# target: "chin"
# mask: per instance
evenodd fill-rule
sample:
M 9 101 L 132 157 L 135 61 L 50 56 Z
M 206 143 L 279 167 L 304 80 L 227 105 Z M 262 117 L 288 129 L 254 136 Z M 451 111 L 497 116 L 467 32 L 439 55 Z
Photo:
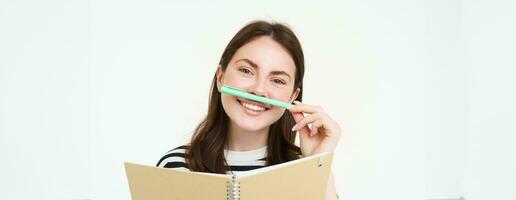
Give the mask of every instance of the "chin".
M 242 129 L 244 130 L 251 131 L 258 131 L 268 127 L 271 125 L 267 125 L 260 123 L 259 124 L 257 120 L 245 120 L 239 119 L 241 120 L 235 121 L 235 125 L 236 125 Z
M 250 117 L 244 114 L 238 113 L 238 115 L 241 115 L 234 118 L 237 120 L 233 120 L 235 124 L 236 125 L 245 130 L 252 131 L 258 131 L 269 127 L 281 118 L 282 114 L 278 113 L 275 114 L 271 112 L 272 113 L 267 113 L 268 115 L 261 116 L 256 118 L 257 117 Z

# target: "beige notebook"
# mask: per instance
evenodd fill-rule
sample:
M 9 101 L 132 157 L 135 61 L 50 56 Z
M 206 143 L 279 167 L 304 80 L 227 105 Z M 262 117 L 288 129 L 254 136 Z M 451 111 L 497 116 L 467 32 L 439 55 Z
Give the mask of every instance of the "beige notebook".
M 308 199 L 313 200 L 324 199 L 333 157 L 333 153 L 327 152 L 268 167 L 242 172 L 237 175 L 228 175 L 185 171 L 174 169 L 169 169 L 131 163 L 125 161 L 125 167 L 132 198 L 134 200 L 216 200 L 220 199 L 233 200 L 269 200 L 274 199 L 289 200 Z

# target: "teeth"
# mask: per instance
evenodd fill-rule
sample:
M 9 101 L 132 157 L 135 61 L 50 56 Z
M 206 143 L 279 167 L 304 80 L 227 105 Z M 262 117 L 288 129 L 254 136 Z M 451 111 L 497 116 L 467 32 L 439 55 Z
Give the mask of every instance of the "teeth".
M 242 102 L 242 105 L 247 108 L 252 110 L 259 111 L 264 111 L 265 109 L 265 108 L 258 106 Z

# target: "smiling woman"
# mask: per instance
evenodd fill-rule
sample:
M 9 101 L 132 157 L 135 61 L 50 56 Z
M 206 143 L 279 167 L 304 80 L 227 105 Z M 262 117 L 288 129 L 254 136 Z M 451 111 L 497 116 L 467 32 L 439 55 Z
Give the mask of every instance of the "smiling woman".
M 262 21 L 256 21 L 242 28 L 232 39 L 224 50 L 213 79 L 207 117 L 197 126 L 189 144 L 175 148 L 169 152 L 158 161 L 157 166 L 162 167 L 187 169 L 192 171 L 218 173 L 223 174 L 249 170 L 282 163 L 318 153 L 329 151 L 334 151 L 341 134 L 339 125 L 327 115 L 325 111 L 319 106 L 308 105 L 300 103 L 302 99 L 304 68 L 304 57 L 300 42 L 291 29 L 281 23 L 270 23 Z M 220 92 L 222 85 L 228 85 L 258 96 L 290 103 L 295 102 L 296 106 L 290 107 L 288 113 L 285 108 L 270 105 L 234 96 Z M 327 193 L 327 199 L 336 199 L 336 194 L 332 176 L 330 176 Z M 292 131 L 299 131 L 300 147 L 295 145 L 296 132 Z

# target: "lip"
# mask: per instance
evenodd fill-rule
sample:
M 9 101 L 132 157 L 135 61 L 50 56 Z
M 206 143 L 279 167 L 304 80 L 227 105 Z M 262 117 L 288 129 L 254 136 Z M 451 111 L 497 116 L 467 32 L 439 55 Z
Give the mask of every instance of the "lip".
M 257 102 L 247 101 L 237 98 L 237 102 L 239 103 L 241 107 L 244 111 L 246 113 L 249 115 L 254 116 L 258 116 L 269 110 L 270 110 L 270 106 L 265 106 L 267 105 L 263 104 Z M 263 111 L 255 111 L 247 108 L 242 105 L 242 101 L 243 102 L 254 105 L 259 106 L 265 108 L 265 110 Z
M 241 102 L 239 103 L 243 102 L 254 105 L 265 108 L 267 110 L 268 110 L 272 107 L 270 105 L 264 104 L 259 102 L 247 100 L 245 99 L 237 98 L 237 101 Z

